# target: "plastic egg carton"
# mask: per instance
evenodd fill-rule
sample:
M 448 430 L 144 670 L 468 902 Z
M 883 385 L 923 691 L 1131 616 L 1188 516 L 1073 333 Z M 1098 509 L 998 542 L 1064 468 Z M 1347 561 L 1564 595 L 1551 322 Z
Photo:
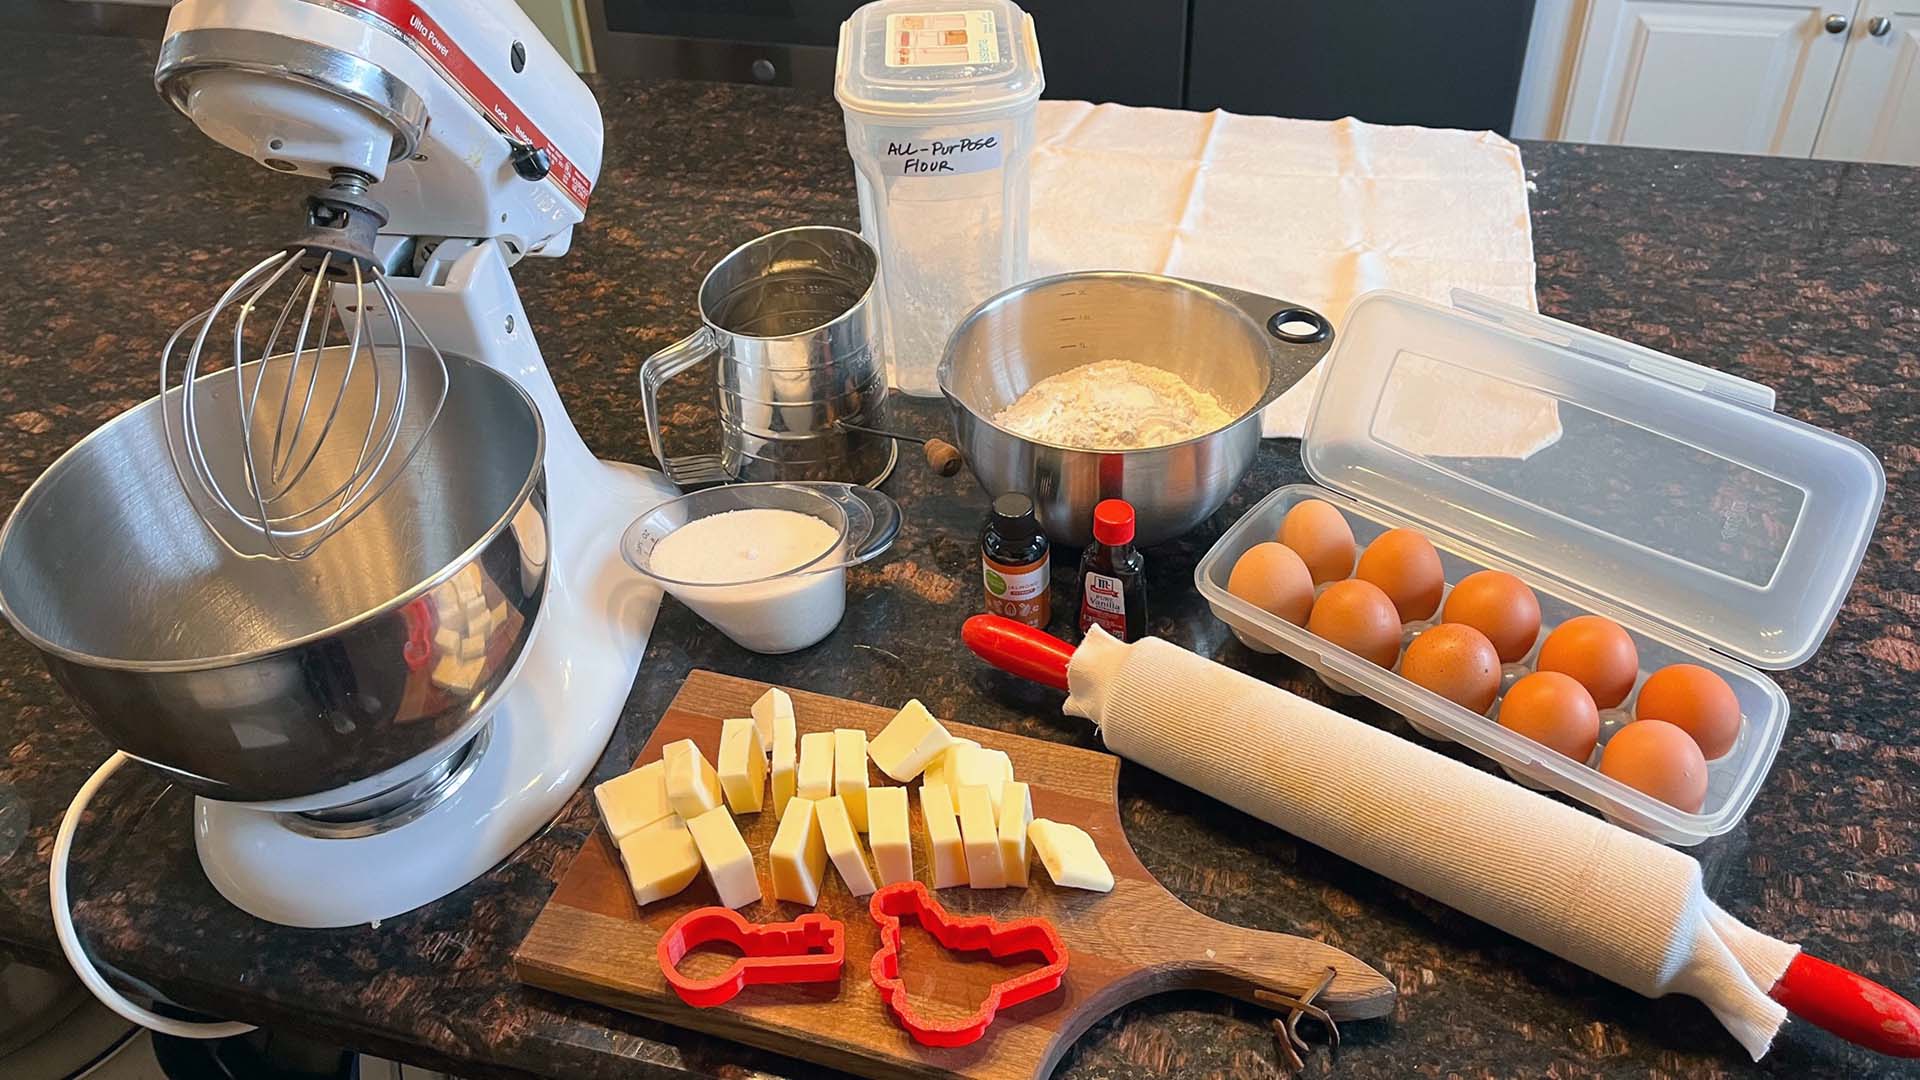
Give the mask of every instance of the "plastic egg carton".
M 1400 714 L 1419 732 L 1433 738 L 1460 743 L 1494 760 L 1514 779 L 1533 788 L 1556 790 L 1587 805 L 1614 822 L 1667 843 L 1691 846 L 1737 825 L 1758 792 L 1779 748 L 1791 708 L 1778 686 L 1761 672 L 1691 642 L 1655 623 L 1539 577 L 1495 555 L 1315 484 L 1299 484 L 1277 489 L 1248 512 L 1217 541 L 1195 569 L 1195 586 L 1245 645 L 1262 653 L 1282 653 L 1311 669 L 1337 693 L 1362 695 Z M 1501 691 L 1534 668 L 1541 642 L 1554 627 L 1577 615 L 1598 614 L 1618 622 L 1634 640 L 1641 664 L 1635 690 L 1620 706 L 1601 711 L 1601 746 L 1632 717 L 1633 704 L 1647 675 L 1672 663 L 1695 663 L 1723 677 L 1739 699 L 1743 721 L 1738 741 L 1725 755 L 1708 763 L 1709 787 L 1700 813 L 1684 812 L 1597 772 L 1600 747 L 1588 762 L 1574 761 L 1496 723 L 1500 700 L 1481 716 L 1227 592 L 1228 577 L 1238 557 L 1257 543 L 1274 540 L 1287 511 L 1306 499 L 1321 499 L 1343 512 L 1360 550 L 1389 528 L 1406 527 L 1422 532 L 1440 554 L 1448 591 L 1467 575 L 1485 568 L 1510 572 L 1534 589 L 1542 612 L 1542 634 L 1524 659 L 1504 666 Z M 1440 621 L 1435 618 L 1404 625 L 1402 649 L 1414 634 Z

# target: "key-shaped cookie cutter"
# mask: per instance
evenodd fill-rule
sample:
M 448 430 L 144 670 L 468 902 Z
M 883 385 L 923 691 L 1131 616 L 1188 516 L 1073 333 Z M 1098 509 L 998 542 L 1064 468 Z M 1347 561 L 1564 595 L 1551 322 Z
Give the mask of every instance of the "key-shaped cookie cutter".
M 695 910 L 677 920 L 660 939 L 657 950 L 660 967 L 667 982 L 686 1004 L 703 1008 L 721 1005 L 739 994 L 747 985 L 839 981 L 845 958 L 845 924 L 821 914 L 808 914 L 791 923 L 753 924 L 730 908 L 714 906 Z M 743 954 L 720 975 L 694 980 L 677 969 L 680 962 L 691 950 L 712 942 L 728 942 Z

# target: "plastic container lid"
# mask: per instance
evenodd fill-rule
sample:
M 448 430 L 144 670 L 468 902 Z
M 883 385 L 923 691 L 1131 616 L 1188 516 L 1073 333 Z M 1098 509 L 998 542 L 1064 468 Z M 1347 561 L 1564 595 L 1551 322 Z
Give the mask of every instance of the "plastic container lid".
M 1456 291 L 1452 308 L 1381 290 L 1356 300 L 1330 356 L 1304 432 L 1305 467 L 1320 483 L 1493 551 L 1609 603 L 1667 625 L 1721 652 L 1771 670 L 1795 666 L 1810 657 L 1826 635 L 1856 573 L 1885 497 L 1885 473 L 1872 453 L 1854 441 L 1773 413 L 1769 388 L 1549 318 Z
M 1033 105 L 1045 83 L 1031 17 L 1008 0 L 880 0 L 860 7 L 842 24 L 836 66 L 835 96 L 846 110 L 881 117 L 947 117 L 1006 111 Z
M 1135 537 L 1136 521 L 1134 508 L 1126 501 L 1116 498 L 1101 500 L 1094 508 L 1092 532 L 1095 540 L 1102 544 L 1113 546 L 1131 543 Z

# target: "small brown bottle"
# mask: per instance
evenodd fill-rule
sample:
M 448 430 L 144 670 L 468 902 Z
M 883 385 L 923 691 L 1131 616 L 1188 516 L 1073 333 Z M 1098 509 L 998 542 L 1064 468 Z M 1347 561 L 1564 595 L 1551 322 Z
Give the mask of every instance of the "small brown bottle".
M 1107 499 L 1095 505 L 1093 528 L 1094 542 L 1083 551 L 1079 577 L 1080 595 L 1078 626 L 1083 637 L 1091 626 L 1098 625 L 1114 637 L 1127 643 L 1145 637 L 1147 621 L 1144 558 L 1133 546 L 1135 534 L 1135 511 L 1125 500 Z
M 995 499 L 981 537 L 981 550 L 986 612 L 1010 618 L 1030 626 L 1044 628 L 1051 621 L 1049 541 L 1039 527 L 1031 498 L 1021 493 L 1007 493 Z

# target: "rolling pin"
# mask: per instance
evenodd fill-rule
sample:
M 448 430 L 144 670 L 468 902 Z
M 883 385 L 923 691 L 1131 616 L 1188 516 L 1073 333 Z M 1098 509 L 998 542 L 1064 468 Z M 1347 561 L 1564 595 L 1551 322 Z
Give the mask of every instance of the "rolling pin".
M 1895 1057 L 1920 1057 L 1920 1009 L 1890 989 L 1746 926 L 1706 898 L 1697 861 L 1675 850 L 1156 638 L 1123 645 L 1095 627 L 1078 648 L 1012 620 L 983 614 L 967 620 L 961 638 L 973 652 L 1000 669 L 1069 692 L 1063 711 L 1095 722 L 1108 749 L 1651 998 L 1679 992 L 1702 1000 L 1757 1061 L 1765 1054 L 1789 1012 L 1860 1046 Z

